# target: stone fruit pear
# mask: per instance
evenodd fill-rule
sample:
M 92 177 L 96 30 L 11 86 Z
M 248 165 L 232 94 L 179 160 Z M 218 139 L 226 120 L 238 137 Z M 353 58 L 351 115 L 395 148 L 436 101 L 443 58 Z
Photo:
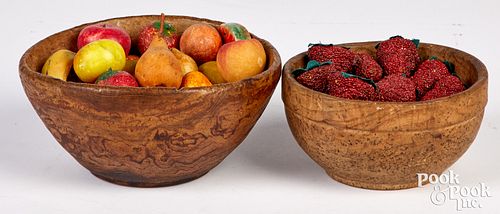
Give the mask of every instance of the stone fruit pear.
M 135 70 L 135 76 L 141 86 L 149 87 L 160 86 L 179 88 L 182 82 L 182 76 L 181 63 L 170 50 L 162 37 L 158 36 L 155 36 L 152 41 L 149 47 L 140 58 L 137 62 Z M 164 17 L 162 13 L 161 29 L 163 29 Z
M 180 62 L 181 64 L 181 68 L 183 75 L 184 75 L 192 71 L 198 71 L 198 67 L 196 63 L 191 57 L 187 55 L 175 48 L 172 48 L 171 50 L 172 52 Z
M 71 70 L 75 53 L 71 51 L 65 49 L 61 49 L 52 54 L 47 60 L 44 65 L 42 69 L 42 74 L 66 81 L 69 74 Z

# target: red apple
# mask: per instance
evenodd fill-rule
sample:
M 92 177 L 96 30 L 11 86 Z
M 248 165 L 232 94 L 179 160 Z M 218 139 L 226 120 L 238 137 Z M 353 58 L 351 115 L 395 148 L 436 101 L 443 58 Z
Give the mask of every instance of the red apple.
M 109 71 L 105 72 L 99 76 L 95 83 L 95 84 L 99 85 L 114 86 L 122 86 L 137 87 L 139 86 L 137 81 L 134 76 L 129 73 L 125 71 L 117 71 L 107 70 Z
M 109 39 L 113 40 L 117 42 L 122 46 L 124 50 L 126 55 L 128 55 L 131 47 L 131 39 L 128 33 L 124 29 L 114 25 L 110 24 L 95 24 L 86 27 L 80 31 L 77 42 L 78 49 L 79 49 L 91 42 L 98 40 L 105 39 Z
M 257 39 L 250 39 L 248 40 L 240 40 L 224 44 L 219 50 L 217 56 L 217 67 L 222 77 L 228 82 L 234 82 L 256 75 L 264 70 L 266 63 L 266 54 L 262 44 Z
M 216 59 L 217 53 L 222 43 L 222 40 L 218 32 L 215 28 L 210 25 L 206 24 L 193 24 L 184 31 L 180 39 L 180 50 L 194 59 L 197 63 L 199 65 L 209 61 L 213 61 Z
M 137 45 L 140 52 L 142 54 L 147 50 L 151 42 L 155 36 L 156 35 L 160 33 L 160 22 L 154 22 L 154 23 L 148 26 L 147 26 L 140 32 Z M 169 48 L 177 48 L 179 43 L 179 37 L 176 33 L 176 30 L 173 25 L 170 24 L 165 22 L 164 25 L 163 33 L 162 38 L 166 43 Z

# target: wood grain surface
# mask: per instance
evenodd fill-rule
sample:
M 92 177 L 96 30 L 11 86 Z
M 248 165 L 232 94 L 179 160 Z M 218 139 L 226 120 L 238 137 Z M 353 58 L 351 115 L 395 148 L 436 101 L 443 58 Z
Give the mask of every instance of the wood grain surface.
M 221 84 L 203 88 L 177 89 L 160 87 L 154 88 L 129 88 L 104 86 L 82 83 L 60 81 L 39 73 L 46 59 L 57 49 L 65 48 L 76 51 L 76 40 L 79 32 L 86 24 L 53 35 L 37 43 L 24 54 L 20 62 L 19 73 L 25 92 L 38 115 L 55 138 L 78 162 L 98 177 L 118 184 L 143 187 L 165 186 L 184 182 L 200 177 L 216 166 L 234 149 L 243 141 L 263 112 L 281 76 L 281 62 L 279 54 L 269 42 L 261 39 L 266 51 L 268 64 L 265 71 L 255 76 L 238 82 Z M 141 29 L 155 20 L 159 20 L 159 16 L 137 16 L 106 20 L 101 23 L 112 23 L 129 31 L 134 45 Z M 182 16 L 167 16 L 166 20 L 174 25 L 180 33 L 190 25 L 196 23 L 207 23 L 215 26 L 221 22 Z
M 419 52 L 423 59 L 435 56 L 443 60 L 447 60 L 455 64 L 457 74 L 469 88 L 463 92 L 448 97 L 422 102 L 397 103 L 393 102 L 374 102 L 342 99 L 308 89 L 296 81 L 290 72 L 306 65 L 306 54 L 302 53 L 290 59 L 284 67 L 282 85 L 282 97 L 289 126 L 295 138 L 304 151 L 334 179 L 343 183 L 361 188 L 389 190 L 417 187 L 417 173 L 441 173 L 461 157 L 474 140 L 481 124 L 487 99 L 487 80 L 488 76 L 486 68 L 478 59 L 464 52 L 452 48 L 431 44 L 420 44 Z M 374 55 L 376 42 L 342 44 L 356 52 L 362 51 Z

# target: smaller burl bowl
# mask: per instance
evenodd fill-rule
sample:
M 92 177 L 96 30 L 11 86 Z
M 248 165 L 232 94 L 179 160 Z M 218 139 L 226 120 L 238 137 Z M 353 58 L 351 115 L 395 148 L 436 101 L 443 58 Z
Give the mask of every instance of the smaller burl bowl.
M 108 87 L 91 84 L 61 81 L 41 74 L 41 69 L 46 59 L 56 50 L 64 48 L 76 51 L 77 37 L 81 29 L 90 24 L 85 24 L 53 35 L 37 43 L 26 52 L 20 61 L 19 74 L 26 94 L 40 118 L 58 142 L 83 166 L 99 178 L 118 184 L 143 187 L 165 186 L 185 182 L 202 176 L 217 165 L 244 140 L 264 110 L 271 97 L 281 75 L 281 62 L 279 54 L 269 42 L 259 39 L 265 49 L 267 56 L 266 70 L 257 75 L 238 82 L 221 84 L 212 86 L 179 90 L 165 87 L 145 88 Z M 134 45 L 142 28 L 159 19 L 159 16 L 136 16 L 103 20 L 95 23 L 110 23 L 121 27 L 128 31 Z M 205 23 L 215 26 L 222 22 L 183 16 L 167 16 L 166 20 L 175 26 L 179 35 L 189 26 L 196 23 Z
M 443 60 L 447 60 L 455 64 L 457 74 L 468 87 L 465 91 L 451 96 L 428 101 L 400 103 L 396 102 L 377 102 L 342 99 L 311 90 L 297 82 L 291 73 L 295 69 L 304 67 L 307 59 L 304 52 L 290 59 L 284 67 L 282 83 L 282 97 L 289 126 L 296 140 L 305 152 L 326 171 L 329 176 L 338 181 L 352 186 L 370 189 L 390 190 L 417 187 L 417 173 L 440 174 L 461 157 L 474 140 L 479 130 L 487 100 L 487 69 L 476 57 L 459 50 L 434 44 L 420 44 L 418 50 L 423 59 L 435 56 Z M 355 51 L 363 51 L 375 55 L 375 46 L 377 42 L 341 44 Z

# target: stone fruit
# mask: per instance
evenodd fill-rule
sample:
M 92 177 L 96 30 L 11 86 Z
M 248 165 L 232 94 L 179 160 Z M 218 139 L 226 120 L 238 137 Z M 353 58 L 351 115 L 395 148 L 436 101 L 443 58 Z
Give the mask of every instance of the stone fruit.
M 137 62 L 139 58 L 139 56 L 133 55 L 128 55 L 126 58 L 126 62 L 124 67 L 123 70 L 130 73 L 130 74 L 134 75 L 135 71 L 135 69 Z
M 105 72 L 99 76 L 95 83 L 98 85 L 115 86 L 121 86 L 138 87 L 138 84 L 135 78 L 129 73 L 125 71 L 116 71 L 110 70 L 106 72 Z
M 149 47 L 146 51 L 140 58 L 136 64 L 135 75 L 140 85 L 148 87 L 161 86 L 179 88 L 181 85 L 183 74 L 182 76 L 181 63 L 169 49 L 163 37 L 158 36 L 163 34 L 160 30 L 160 34 L 155 36 L 154 37 Z M 164 17 L 162 13 L 161 29 L 163 29 Z
M 160 25 L 161 27 L 161 21 L 157 21 L 146 27 L 140 32 L 138 39 L 138 48 L 141 54 L 145 53 L 149 46 L 155 36 L 159 36 L 162 38 L 169 48 L 177 48 L 179 43 L 179 36 L 177 35 L 175 27 L 171 24 L 165 22 L 163 25 L 163 29 L 161 30 Z
M 234 82 L 256 75 L 264 70 L 266 63 L 266 53 L 261 43 L 255 39 L 248 40 L 242 40 L 229 43 L 223 45 L 218 52 L 217 57 L 217 66 L 223 78 L 228 82 Z
M 42 69 L 42 74 L 50 76 L 61 80 L 66 81 L 69 74 L 71 70 L 72 64 L 73 66 L 73 61 L 75 54 L 74 52 L 65 49 L 61 49 L 52 54 L 46 61 Z
M 192 71 L 198 71 L 198 67 L 195 61 L 189 56 L 183 53 L 177 49 L 176 48 L 172 48 L 171 50 L 172 52 L 179 61 L 181 64 L 181 68 L 183 76 L 184 75 Z
M 218 32 L 215 28 L 210 25 L 206 24 L 194 24 L 187 28 L 183 33 L 180 39 L 180 50 L 186 54 L 190 56 L 200 65 L 206 62 L 216 60 L 217 53 L 222 44 L 221 38 Z
M 80 79 L 84 82 L 93 82 L 103 73 L 110 69 L 115 70 L 121 70 L 124 68 L 126 61 L 126 57 L 125 52 L 120 44 L 116 41 L 107 39 L 103 39 L 92 42 L 82 47 L 77 53 L 74 58 L 73 65 L 75 72 Z
M 211 86 L 212 84 L 206 76 L 202 73 L 198 71 L 193 71 L 184 75 L 182 82 L 181 87 L 185 88 L 196 87 Z
M 237 23 L 224 23 L 217 27 L 217 29 L 222 37 L 224 43 L 229 43 L 234 41 L 251 39 L 251 35 L 250 34 L 245 27 Z
M 216 84 L 224 83 L 226 82 L 222 76 L 217 66 L 217 65 L 216 61 L 209 61 L 199 66 L 199 71 L 203 73 L 210 81 L 211 83 Z
M 80 31 L 77 41 L 78 50 L 84 46 L 94 41 L 104 39 L 109 39 L 113 40 L 117 42 L 121 45 L 124 50 L 126 55 L 128 55 L 131 47 L 131 39 L 128 33 L 123 29 L 117 26 L 110 24 L 95 24 L 86 27 Z

